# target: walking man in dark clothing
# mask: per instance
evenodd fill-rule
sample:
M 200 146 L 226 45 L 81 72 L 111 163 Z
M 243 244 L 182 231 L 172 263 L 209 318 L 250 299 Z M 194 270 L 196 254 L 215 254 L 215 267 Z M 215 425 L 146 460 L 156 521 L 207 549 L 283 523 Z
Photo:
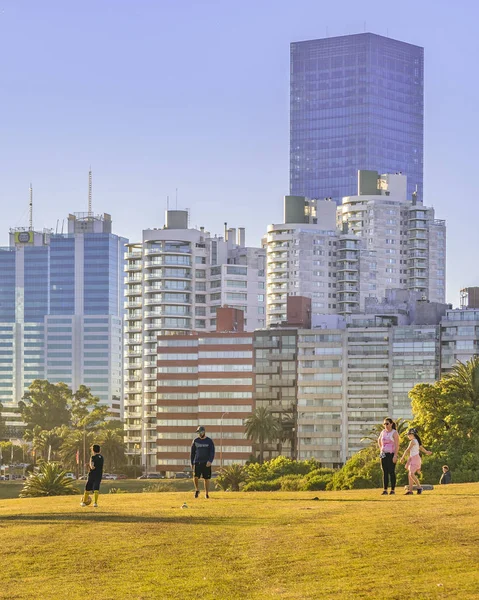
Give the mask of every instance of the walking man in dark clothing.
M 198 433 L 198 437 L 193 441 L 191 448 L 191 464 L 194 471 L 195 498 L 198 498 L 200 492 L 199 489 L 199 478 L 203 476 L 204 482 L 205 494 L 206 498 L 209 498 L 209 484 L 211 477 L 211 467 L 215 454 L 215 449 L 214 442 L 206 435 L 204 426 L 199 426 L 195 432 Z

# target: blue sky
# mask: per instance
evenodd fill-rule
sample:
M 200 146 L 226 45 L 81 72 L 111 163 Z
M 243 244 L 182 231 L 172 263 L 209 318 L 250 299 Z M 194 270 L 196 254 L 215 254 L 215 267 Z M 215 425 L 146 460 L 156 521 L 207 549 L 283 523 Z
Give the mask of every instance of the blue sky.
M 74 3 L 63 0 L 0 0 L 0 242 L 8 244 L 8 227 L 28 225 L 28 187 L 34 182 L 34 228 L 55 227 L 71 212 L 87 211 L 88 170 L 91 163 L 94 174 L 94 212 L 109 212 L 113 216 L 115 232 L 135 240 L 144 228 L 163 226 L 167 195 L 174 207 L 178 187 L 178 207 L 191 209 L 191 223 L 221 234 L 223 223 L 247 229 L 247 244 L 258 245 L 268 223 L 282 221 L 282 196 L 288 192 L 289 112 L 289 42 L 368 31 L 425 46 L 425 203 L 436 207 L 436 216 L 448 221 L 448 301 L 457 303 L 460 287 L 479 284 L 477 224 L 479 213 L 477 181 L 478 95 L 477 61 L 479 45 L 476 29 L 479 7 L 471 0 L 462 0 L 456 8 L 444 0 L 403 1 L 399 4 L 380 1 L 246 0 L 86 0 Z

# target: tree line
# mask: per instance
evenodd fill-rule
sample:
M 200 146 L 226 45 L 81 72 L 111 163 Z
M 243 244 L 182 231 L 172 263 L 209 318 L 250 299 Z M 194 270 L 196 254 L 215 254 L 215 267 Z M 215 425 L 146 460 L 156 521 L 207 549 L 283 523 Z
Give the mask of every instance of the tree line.
M 99 443 L 105 456 L 105 471 L 114 470 L 126 463 L 122 422 L 109 419 L 109 407 L 101 404 L 98 397 L 93 396 L 89 387 L 82 384 L 75 393 L 64 383 L 51 383 L 46 380 L 35 380 L 24 395 L 23 400 L 19 402 L 19 409 L 25 425 L 23 436 L 23 445 L 15 447 L 9 442 L 2 444 L 1 448 L 4 463 L 13 458 L 15 462 L 37 463 L 59 461 L 65 469 L 82 472 L 90 460 L 90 448 L 93 443 Z

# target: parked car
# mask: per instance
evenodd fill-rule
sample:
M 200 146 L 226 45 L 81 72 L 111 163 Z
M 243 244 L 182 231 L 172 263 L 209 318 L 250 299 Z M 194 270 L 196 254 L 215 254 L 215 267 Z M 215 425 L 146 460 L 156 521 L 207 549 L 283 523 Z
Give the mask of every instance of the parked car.
M 165 477 L 165 476 L 159 473 L 152 473 L 150 474 L 145 474 L 138 477 L 136 478 L 139 479 L 164 479 Z
M 75 474 L 71 472 L 67 472 L 65 475 L 65 477 L 73 480 L 76 480 L 76 478 Z
M 117 474 L 117 479 L 128 479 L 128 476 L 124 474 Z
M 189 474 L 182 472 L 176 472 L 174 478 L 177 479 L 182 479 L 191 477 L 189 475 Z
M 115 474 L 110 474 L 106 473 L 104 474 L 103 475 L 103 479 L 106 480 L 117 480 L 118 478 L 119 477 Z

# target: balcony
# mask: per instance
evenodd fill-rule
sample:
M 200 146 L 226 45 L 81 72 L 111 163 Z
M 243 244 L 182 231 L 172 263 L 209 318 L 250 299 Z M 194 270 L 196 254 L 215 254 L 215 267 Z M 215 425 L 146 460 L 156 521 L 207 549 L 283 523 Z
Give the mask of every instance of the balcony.
M 139 299 L 137 300 L 124 302 L 124 308 L 127 309 L 131 309 L 140 308 L 142 307 L 142 303 L 141 299 Z
M 339 296 L 338 303 L 352 303 L 359 304 L 359 296 L 358 296 L 354 294 L 340 293 Z
M 358 265 L 354 263 L 348 262 L 344 262 L 340 263 L 339 261 L 337 264 L 337 269 L 338 273 L 341 272 L 347 271 L 348 272 L 358 272 Z M 339 275 L 337 279 L 340 279 Z
M 144 312 L 144 316 L 147 318 L 163 317 L 182 318 L 189 318 L 192 316 L 190 311 L 182 313 L 175 313 L 167 312 L 163 310 L 159 309 L 154 311 L 150 310 Z
M 126 324 L 124 330 L 125 333 L 137 333 L 142 332 L 142 327 L 141 323 L 137 325 L 132 325 Z
M 140 250 L 136 250 L 138 251 L 134 251 L 126 252 L 124 256 L 126 260 L 140 260 L 142 257 L 142 251 Z
M 149 373 L 144 375 L 144 379 L 148 381 L 157 380 L 157 374 L 155 373 Z
M 128 272 L 126 273 L 133 272 L 139 272 L 142 270 L 142 266 L 141 262 L 138 264 L 129 264 L 124 266 L 124 272 Z
M 359 257 L 359 253 L 348 250 L 341 250 L 338 252 L 338 256 L 337 261 L 341 262 L 345 260 L 350 260 L 357 261 Z
M 284 232 L 286 233 L 271 233 L 267 234 L 267 240 L 268 242 L 277 241 L 291 241 L 292 237 L 292 233 L 288 233 Z
M 129 297 L 132 296 L 140 296 L 142 295 L 142 291 L 141 286 L 137 286 L 139 287 L 131 288 L 127 288 L 125 291 L 125 295 Z
M 142 355 L 142 351 L 141 346 L 140 348 L 133 350 L 127 350 L 125 354 L 128 357 L 137 357 Z M 137 342 L 133 342 L 136 344 L 137 344 Z

